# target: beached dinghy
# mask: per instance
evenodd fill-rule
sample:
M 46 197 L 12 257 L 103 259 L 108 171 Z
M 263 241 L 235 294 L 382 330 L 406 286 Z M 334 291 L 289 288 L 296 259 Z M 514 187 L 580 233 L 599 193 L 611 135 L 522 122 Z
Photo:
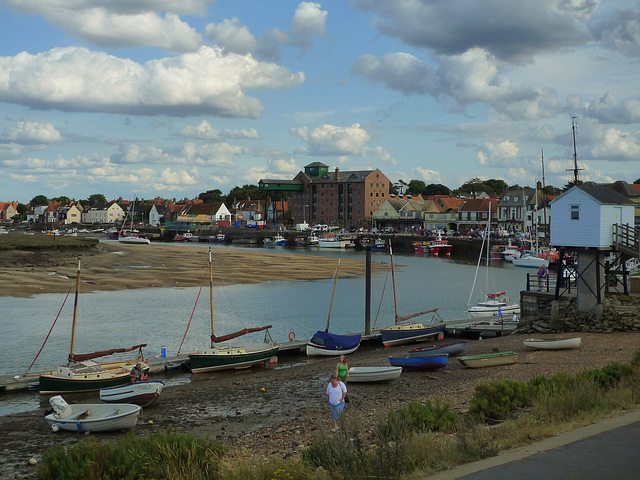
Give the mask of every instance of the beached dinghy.
M 533 349 L 544 350 L 552 350 L 575 349 L 579 348 L 581 345 L 581 337 L 573 337 L 571 338 L 556 338 L 534 339 L 527 339 L 523 341 L 525 346 Z
M 478 368 L 513 364 L 518 361 L 518 353 L 512 351 L 507 352 L 501 352 L 458 357 L 458 359 L 462 365 L 471 368 Z
M 389 361 L 392 366 L 401 367 L 406 370 L 437 370 L 446 367 L 448 363 L 448 354 L 432 354 L 418 357 L 390 357 Z
M 414 348 L 409 351 L 409 356 L 414 357 L 437 354 L 447 354 L 450 356 L 457 356 L 465 352 L 469 343 L 468 339 L 460 342 L 436 344 Z
M 351 367 L 349 370 L 349 375 L 348 380 L 350 383 L 355 382 L 380 382 L 389 381 L 398 378 L 402 372 L 402 367 L 384 366 L 371 366 L 369 367 Z
M 144 381 L 126 384 L 124 385 L 100 389 L 100 400 L 109 403 L 130 403 L 146 407 L 150 405 L 157 400 L 165 384 L 161 381 L 157 380 L 151 381 Z
M 132 429 L 136 424 L 142 408 L 138 405 L 130 404 L 120 404 L 116 405 L 106 404 L 67 404 L 61 396 L 54 396 L 49 400 L 55 412 L 45 415 L 45 419 L 51 426 L 54 431 L 63 430 L 77 432 L 102 432 Z

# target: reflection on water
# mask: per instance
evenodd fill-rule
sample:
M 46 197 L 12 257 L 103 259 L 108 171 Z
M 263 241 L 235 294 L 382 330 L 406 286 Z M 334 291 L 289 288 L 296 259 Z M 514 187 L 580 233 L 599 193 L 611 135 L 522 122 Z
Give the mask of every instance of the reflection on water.
M 146 343 L 145 355 L 149 357 L 159 356 L 164 346 L 169 356 L 176 355 L 185 332 L 199 291 L 198 287 L 189 288 L 149 289 L 81 294 L 79 298 L 78 317 L 74 352 L 81 353 Z M 333 285 L 333 279 L 305 282 L 286 282 L 276 281 L 264 284 L 214 287 L 214 313 L 216 333 L 221 335 L 245 328 L 272 324 L 271 335 L 276 342 L 287 343 L 289 332 L 294 331 L 298 340 L 308 338 L 317 330 L 325 328 Z M 402 315 L 437 307 L 444 320 L 464 317 L 476 270 L 476 264 L 458 263 L 450 259 L 395 254 L 398 313 Z M 30 299 L 0 297 L 0 309 L 2 313 L 2 334 L 0 338 L 0 374 L 25 372 L 38 352 L 64 300 L 62 294 L 43 294 Z M 364 331 L 365 283 L 363 263 L 363 277 L 339 280 L 332 308 L 330 330 L 337 333 Z M 73 302 L 68 300 L 46 345 L 32 370 L 36 372 L 53 368 L 65 362 L 69 352 Z M 390 274 L 383 271 L 373 274 L 371 293 L 371 327 L 378 328 L 393 324 L 394 308 Z M 507 290 L 514 300 L 525 286 L 527 271 L 499 262 L 492 262 L 491 275 L 486 279 L 489 291 Z M 210 330 L 208 301 L 200 298 L 181 352 L 195 351 L 207 346 Z M 319 256 L 318 261 L 334 262 L 336 257 L 365 259 L 364 250 L 338 252 L 312 249 L 276 248 L 268 250 Z M 2 395 L 0 399 L 0 414 L 11 413 L 25 404 L 32 405 L 35 392 Z M 168 384 L 198 381 L 185 372 L 166 374 Z M 389 265 L 389 256 L 382 252 L 372 252 L 372 261 Z M 261 341 L 262 333 L 247 336 L 248 341 Z M 286 363 L 279 363 L 273 368 L 292 368 Z M 185 248 L 198 248 L 197 244 L 185 244 Z M 479 275 L 478 282 L 486 283 L 484 276 Z M 213 248 L 234 248 L 226 245 Z

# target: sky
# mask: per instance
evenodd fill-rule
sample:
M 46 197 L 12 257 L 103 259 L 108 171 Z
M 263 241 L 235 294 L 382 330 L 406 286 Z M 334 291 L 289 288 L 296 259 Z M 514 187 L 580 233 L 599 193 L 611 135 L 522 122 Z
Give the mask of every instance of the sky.
M 343 171 L 379 168 L 392 182 L 418 180 L 455 189 L 473 178 L 505 180 L 508 185 L 534 185 L 537 180 L 560 188 L 572 179 L 573 158 L 572 121 L 576 126 L 576 148 L 580 180 L 602 182 L 640 178 L 640 3 L 633 0 L 339 0 L 316 2 L 273 0 L 0 0 L 0 201 L 28 202 L 37 195 L 83 199 L 98 193 L 108 198 L 195 198 L 200 193 L 219 188 L 226 195 L 233 187 L 257 183 L 262 178 L 292 179 L 307 163 L 320 162 Z

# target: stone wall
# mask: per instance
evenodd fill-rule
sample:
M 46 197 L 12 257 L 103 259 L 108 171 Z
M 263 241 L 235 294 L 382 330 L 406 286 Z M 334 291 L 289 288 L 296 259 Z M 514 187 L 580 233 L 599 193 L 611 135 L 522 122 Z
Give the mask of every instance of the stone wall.
M 576 309 L 576 297 L 567 298 L 558 302 L 552 300 L 544 304 L 538 303 L 539 309 L 536 315 L 526 317 L 522 319 L 513 334 L 547 333 L 576 332 L 607 333 L 620 332 L 640 332 L 640 296 L 608 295 L 604 300 L 603 304 L 598 306 L 597 313 L 578 315 Z

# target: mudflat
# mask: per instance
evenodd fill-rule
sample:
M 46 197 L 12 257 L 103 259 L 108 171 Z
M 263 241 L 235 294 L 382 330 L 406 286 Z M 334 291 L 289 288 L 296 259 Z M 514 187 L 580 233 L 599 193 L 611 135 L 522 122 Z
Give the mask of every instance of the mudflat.
M 83 292 L 121 290 L 158 287 L 162 288 L 199 286 L 206 275 L 208 281 L 208 255 L 207 248 L 200 246 L 170 245 L 136 245 L 112 243 L 101 243 L 92 248 L 79 250 L 50 250 L 33 252 L 17 250 L 0 252 L 0 296 L 28 297 L 42 293 L 65 293 L 76 276 L 79 255 L 82 255 L 81 288 Z M 213 248 L 213 286 L 235 284 L 254 284 L 276 280 L 305 281 L 332 278 L 338 262 L 333 258 L 270 252 L 264 249 L 254 251 L 237 249 Z M 341 259 L 340 278 L 365 275 L 365 260 Z

